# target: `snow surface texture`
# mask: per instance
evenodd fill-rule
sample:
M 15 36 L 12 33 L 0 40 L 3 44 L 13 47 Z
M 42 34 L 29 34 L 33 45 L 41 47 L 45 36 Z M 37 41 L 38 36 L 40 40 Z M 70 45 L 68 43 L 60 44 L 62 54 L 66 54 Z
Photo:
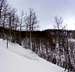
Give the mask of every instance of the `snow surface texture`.
M 75 42 L 75 39 L 71 38 L 67 40 L 70 42 Z
M 6 45 L 6 40 L 4 40 L 0 39 L 0 72 L 64 72 L 64 69 L 58 66 L 46 61 L 43 59 L 39 57 L 34 53 L 30 50 L 22 48 L 22 47 L 17 44 L 12 44 L 14 43 L 9 42 L 9 47 L 7 50 Z

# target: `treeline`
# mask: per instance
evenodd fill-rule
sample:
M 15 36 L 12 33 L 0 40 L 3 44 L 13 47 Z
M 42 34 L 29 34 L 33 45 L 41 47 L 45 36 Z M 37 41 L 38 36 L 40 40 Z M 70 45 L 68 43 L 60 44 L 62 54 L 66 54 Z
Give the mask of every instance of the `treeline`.
M 25 14 L 23 10 L 21 13 L 21 16 L 18 16 L 16 12 L 16 9 L 10 7 L 7 1 L 5 0 L 0 0 L 0 26 L 2 26 L 4 28 L 9 28 L 10 30 L 14 29 L 12 30 L 19 30 L 20 31 L 24 29 L 28 31 L 32 31 L 36 28 L 38 27 L 37 22 L 37 18 L 36 14 L 33 9 L 30 8 L 29 11 L 29 13 Z
M 8 31 L 10 37 L 7 37 L 7 40 L 11 40 L 12 37 L 11 34 L 12 36 L 11 31 L 14 30 L 22 31 L 23 30 L 30 31 L 30 38 L 29 36 L 30 40 L 30 47 L 32 50 L 31 36 L 31 31 L 35 30 L 38 26 L 37 23 L 37 21 L 38 23 L 36 14 L 33 9 L 30 8 L 28 13 L 26 14 L 25 15 L 23 10 L 21 13 L 21 16 L 19 17 L 16 12 L 16 9 L 10 7 L 7 1 L 5 0 L 0 0 L 0 26 L 4 28 L 8 28 L 9 29 L 9 33 Z M 21 34 L 19 34 L 19 41 L 21 41 Z M 4 33 L 4 29 L 3 32 L 3 37 L 5 37 Z M 20 32 L 19 31 L 19 33 L 20 33 Z M 15 36 L 15 33 L 14 34 Z M 7 42 L 7 44 L 8 44 L 8 43 Z
M 20 40 L 18 40 L 20 45 L 23 45 L 26 49 L 26 45 L 28 45 L 29 49 L 33 50 L 36 53 L 41 57 L 58 65 L 66 68 L 67 70 L 68 68 L 68 72 L 73 69 L 74 70 L 75 70 L 75 66 L 72 64 L 72 60 L 74 61 L 75 58 L 73 57 L 72 57 L 73 59 L 71 60 L 71 56 L 74 56 L 74 53 L 72 53 L 73 51 L 72 49 L 74 44 L 71 45 L 71 48 L 68 40 L 69 38 L 68 34 L 69 34 L 66 30 L 66 33 L 64 30 L 65 26 L 62 26 L 63 21 L 62 17 L 58 17 L 60 18 L 56 17 L 54 18 L 55 20 L 55 28 L 57 29 L 56 33 L 51 32 L 51 34 L 50 36 L 50 31 L 48 34 L 48 38 L 43 37 L 43 33 L 41 36 L 36 37 L 32 35 L 32 33 L 35 29 L 39 27 L 37 23 L 38 23 L 37 16 L 33 9 L 31 9 L 30 7 L 29 12 L 30 13 L 24 14 L 23 10 L 20 17 L 17 15 L 16 10 L 16 9 L 10 7 L 7 1 L 5 0 L 0 0 L 0 27 L 2 27 L 3 28 L 1 32 L 3 33 L 1 34 L 0 35 L 3 39 L 6 38 L 7 40 L 7 49 L 8 47 L 8 43 L 10 39 L 10 41 L 13 40 L 12 38 L 16 39 L 17 37 L 18 36 L 18 39 Z M 22 39 L 22 35 L 21 34 L 23 33 L 21 33 L 25 28 L 26 33 L 25 31 L 25 38 Z M 9 30 L 7 30 L 8 32 L 6 36 L 5 32 L 6 33 L 5 28 Z M 62 29 L 61 32 L 60 31 L 59 33 L 60 28 Z M 16 36 L 17 32 L 15 31 L 18 31 L 18 34 L 18 35 L 17 34 Z M 29 31 L 29 35 L 27 35 L 28 33 Z M 54 37 L 52 36 L 51 35 L 53 35 L 54 34 Z M 46 35 L 45 33 L 44 35 Z M 15 39 L 14 41 L 16 41 Z M 60 34 L 61 33 L 61 36 Z
M 2 28 L 6 27 L 12 29 L 16 29 L 17 27 L 18 24 L 19 26 L 19 18 L 16 13 L 16 10 L 13 8 L 9 7 L 9 5 L 6 0 L 0 0 L 0 26 L 4 27 Z

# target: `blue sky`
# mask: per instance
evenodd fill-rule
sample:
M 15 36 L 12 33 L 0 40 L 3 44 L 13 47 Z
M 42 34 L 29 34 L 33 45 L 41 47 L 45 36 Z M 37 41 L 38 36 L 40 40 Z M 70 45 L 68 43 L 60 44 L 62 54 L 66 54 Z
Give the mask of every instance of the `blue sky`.
M 38 23 L 40 26 L 41 31 L 42 29 L 46 29 L 53 28 L 54 23 L 55 25 L 54 17 L 57 16 L 61 16 L 63 19 L 63 24 L 67 24 L 67 29 L 73 29 L 71 30 L 75 29 L 75 0 L 8 0 L 8 1 L 11 6 L 12 7 L 17 9 L 17 12 L 20 16 L 20 14 L 23 9 L 26 13 L 27 12 L 29 8 L 33 8 L 37 15 L 38 19 Z

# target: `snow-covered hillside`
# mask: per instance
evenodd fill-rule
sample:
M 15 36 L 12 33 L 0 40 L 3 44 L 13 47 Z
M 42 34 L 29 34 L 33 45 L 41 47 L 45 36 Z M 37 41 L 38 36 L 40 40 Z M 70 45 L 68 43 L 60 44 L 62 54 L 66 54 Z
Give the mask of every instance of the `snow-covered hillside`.
M 22 48 L 22 47 L 17 44 L 12 44 L 14 43 L 9 42 L 9 47 L 7 50 L 6 45 L 6 40 L 4 40 L 0 39 L 0 72 L 64 72 L 64 69 L 58 66 L 46 61 L 43 59 L 39 57 L 34 53 L 31 51 L 27 49 Z

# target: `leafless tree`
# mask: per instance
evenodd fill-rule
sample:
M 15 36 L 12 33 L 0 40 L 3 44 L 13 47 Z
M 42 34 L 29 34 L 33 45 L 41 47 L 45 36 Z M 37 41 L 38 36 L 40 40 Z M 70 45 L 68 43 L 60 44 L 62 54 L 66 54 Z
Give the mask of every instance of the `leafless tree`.
M 69 38 L 69 34 L 67 30 L 64 30 L 66 26 L 67 25 L 63 26 L 63 21 L 62 17 L 55 17 L 55 21 L 56 25 L 55 26 L 58 31 L 57 32 L 57 45 L 58 43 L 57 49 L 59 57 L 59 62 L 61 63 L 60 60 L 60 48 L 59 43 L 60 45 L 60 39 L 62 38 L 63 42 L 66 42 L 62 44 L 64 45 L 65 44 L 67 45 L 62 47 L 64 47 L 64 54 L 66 62 L 65 65 L 67 66 L 64 68 L 68 69 L 68 72 L 69 72 L 72 66 L 71 63 L 70 56 L 69 45 L 68 38 L 69 40 L 68 36 Z M 62 36 L 61 38 L 60 36 L 60 32 L 61 34 L 62 32 Z M 61 29 L 61 32 L 60 31 Z M 61 65 L 61 64 L 60 64 L 60 65 Z
M 8 5 L 6 0 L 0 0 L 0 25 L 4 28 L 5 24 L 6 15 L 7 13 L 7 9 Z M 4 29 L 3 30 L 3 39 L 4 37 Z M 8 48 L 8 45 L 7 46 Z
M 4 4 L 5 0 L 0 0 L 0 19 L 1 17 L 1 11 Z
M 33 9 L 30 8 L 29 10 L 29 14 L 26 16 L 25 21 L 27 31 L 31 32 L 30 33 L 30 43 L 29 41 L 30 45 L 30 49 L 32 49 L 32 38 L 31 34 L 33 30 L 34 31 L 36 27 L 37 29 L 37 18 L 36 14 Z
M 59 30 L 60 29 L 62 29 L 66 27 L 64 26 L 63 25 L 63 21 L 62 17 L 58 17 L 56 16 L 54 17 L 56 25 L 55 23 L 54 27 Z
M 59 61 L 58 66 L 60 62 L 60 58 L 59 47 L 60 38 L 59 37 L 60 33 L 59 35 L 60 32 L 59 31 L 61 27 L 62 23 L 63 22 L 62 17 L 59 17 L 55 16 L 54 20 L 55 18 L 55 26 L 54 27 L 58 30 L 56 34 L 57 34 L 56 45 L 56 52 L 58 53 L 59 57 Z

